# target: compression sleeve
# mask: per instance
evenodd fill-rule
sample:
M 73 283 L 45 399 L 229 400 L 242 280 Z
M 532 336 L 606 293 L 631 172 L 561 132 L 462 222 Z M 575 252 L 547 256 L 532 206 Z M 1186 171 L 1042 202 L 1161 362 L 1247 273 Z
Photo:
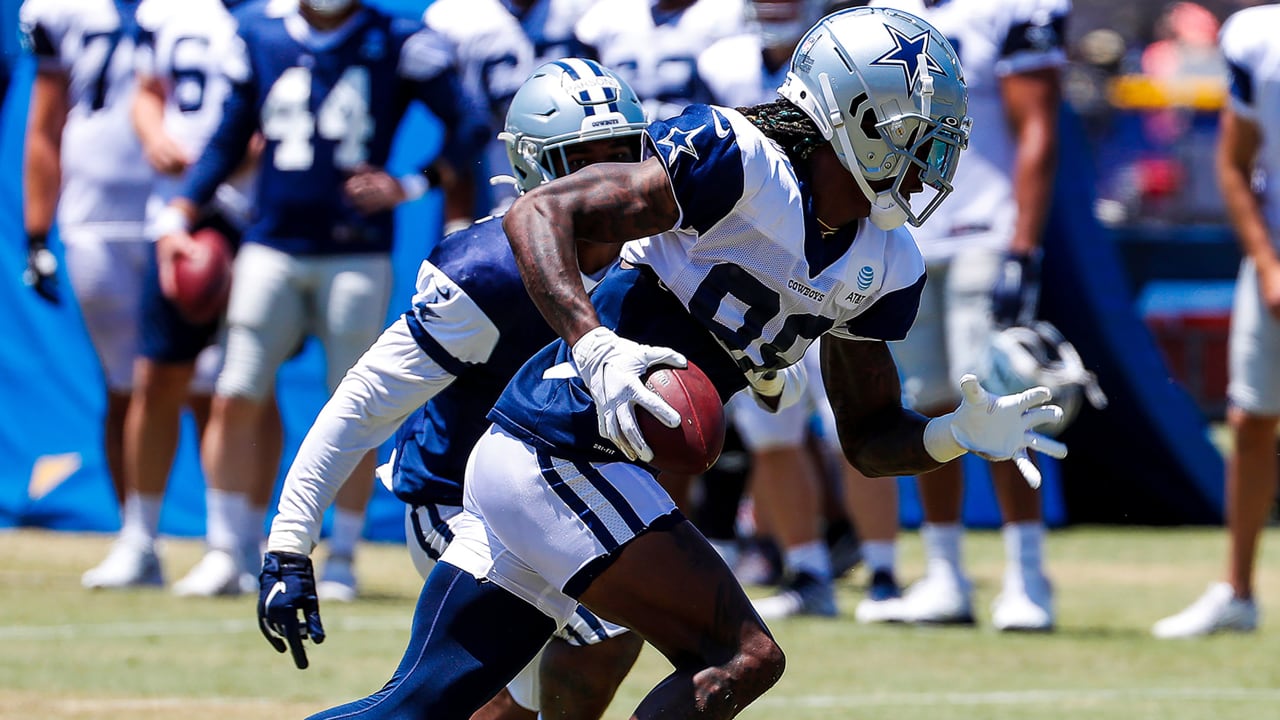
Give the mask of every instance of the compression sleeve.
M 448 386 L 455 379 L 419 347 L 402 317 L 390 326 L 346 375 L 320 413 L 301 445 L 284 483 L 268 542 L 268 550 L 309 554 L 319 538 L 323 514 L 366 452 L 377 447 L 390 438 L 408 416 Z

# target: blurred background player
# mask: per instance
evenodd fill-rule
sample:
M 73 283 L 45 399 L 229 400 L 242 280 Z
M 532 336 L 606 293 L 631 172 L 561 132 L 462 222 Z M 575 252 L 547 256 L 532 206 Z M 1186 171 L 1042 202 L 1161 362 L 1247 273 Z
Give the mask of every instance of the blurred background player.
M 103 0 L 26 0 L 19 13 L 26 42 L 38 65 L 31 92 L 24 156 L 24 219 L 29 264 L 24 279 L 47 301 L 58 303 L 61 293 L 57 285 L 56 262 L 46 243 L 56 216 L 72 290 L 104 374 L 107 397 L 105 420 L 105 457 L 117 500 L 124 506 L 124 423 L 130 395 L 133 362 L 138 345 L 138 311 L 144 276 L 152 249 L 144 233 L 145 211 L 153 177 L 129 118 L 135 88 L 136 2 Z
M 254 202 L 256 213 L 235 263 L 236 276 L 227 313 L 228 335 L 224 367 L 218 378 L 202 455 L 209 486 L 224 491 L 225 528 L 245 528 L 263 518 L 246 518 L 257 469 L 258 424 L 279 367 L 308 334 L 318 337 L 325 351 L 327 384 L 332 389 L 383 328 L 391 280 L 392 209 L 400 202 L 418 197 L 430 186 L 424 174 L 395 179 L 384 168 L 397 125 L 411 101 L 422 101 L 449 129 L 443 146 L 454 167 L 468 166 L 489 134 L 481 110 L 461 90 L 447 42 L 415 21 L 394 19 L 355 0 L 273 0 L 247 6 L 238 14 L 238 40 L 225 68 L 233 86 L 219 128 L 158 223 L 167 247 L 182 248 L 198 211 L 237 167 L 256 131 L 265 138 Z M 338 496 L 321 593 L 333 600 L 352 600 L 357 593 L 352 561 L 373 481 L 374 453 L 369 452 Z M 241 592 L 244 578 L 258 569 L 244 566 L 251 538 L 238 537 L 233 546 L 211 546 L 203 559 L 174 589 L 181 595 L 206 595 Z M 161 254 L 161 278 L 171 259 Z M 434 167 L 426 175 L 443 177 Z
M 555 337 L 525 290 L 499 218 L 486 218 L 468 229 L 446 236 L 421 265 L 411 309 L 390 326 L 347 374 L 305 438 L 287 476 L 269 542 L 267 568 L 287 562 L 307 573 L 309 555 L 319 536 L 321 516 L 361 457 L 397 433 L 388 486 L 406 505 L 406 539 L 415 564 L 424 578 L 466 519 L 462 511 L 462 478 L 470 450 L 488 425 L 485 415 L 520 364 Z M 595 162 L 638 162 L 646 122 L 636 94 L 612 73 L 591 61 L 566 57 L 540 66 L 513 98 L 501 138 L 520 192 Z M 554 717 L 599 718 L 643 645 L 639 637 L 581 610 L 537 659 L 474 719 Z M 584 283 L 591 287 L 615 262 L 618 246 L 584 244 L 580 252 Z M 261 589 L 266 598 L 278 577 L 269 571 L 262 575 Z M 276 596 L 270 608 L 279 613 L 292 598 Z M 415 657 L 420 648 L 412 640 L 406 655 Z
M 1155 624 L 1152 633 L 1161 638 L 1195 637 L 1223 631 L 1253 632 L 1260 621 L 1253 580 L 1259 539 L 1275 500 L 1277 487 L 1276 426 L 1280 418 L 1280 257 L 1277 235 L 1280 219 L 1280 131 L 1275 122 L 1280 116 L 1280 48 L 1275 39 L 1275 28 L 1280 27 L 1280 7 L 1274 4 L 1240 11 L 1224 24 L 1219 42 L 1230 69 L 1230 100 L 1222 110 L 1216 172 L 1231 222 L 1243 254 L 1233 301 L 1229 347 L 1228 421 L 1234 445 L 1226 465 L 1226 519 L 1229 541 L 1225 579 L 1214 583 L 1188 608 Z M 1260 197 L 1255 191 L 1253 180 L 1259 173 L 1271 178 Z
M 697 75 L 697 55 L 716 40 L 742 32 L 744 28 L 743 0 L 598 0 L 575 26 L 575 34 L 588 53 L 615 71 L 635 89 L 645 106 L 649 121 L 677 116 L 688 104 L 707 101 L 706 89 Z
M 748 393 L 740 393 L 730 400 L 726 408 L 745 447 L 750 453 L 750 486 L 754 510 L 782 550 L 785 587 L 778 595 L 756 601 L 756 609 L 765 620 L 797 614 L 836 616 L 831 556 L 820 531 L 821 486 L 823 469 L 805 441 L 816 402 L 811 393 L 823 391 L 819 372 L 814 364 L 804 400 L 776 413 L 758 405 Z M 753 0 L 746 3 L 747 32 L 719 40 L 697 57 L 697 72 L 714 104 L 736 108 L 773 101 L 786 78 L 795 44 L 822 16 L 822 0 Z M 813 347 L 805 356 L 807 366 L 817 360 L 818 351 Z
M 215 343 L 221 316 L 192 323 L 160 290 L 158 263 L 149 263 L 141 301 L 139 358 L 135 361 L 133 394 L 125 422 L 125 474 L 127 490 L 120 536 L 107 558 L 81 579 L 87 587 L 123 587 L 163 583 L 155 548 L 164 493 L 179 441 L 181 409 L 191 406 L 200 432 L 207 424 L 213 382 L 221 365 L 221 347 Z M 235 34 L 235 23 L 222 0 L 195 0 L 180 4 L 167 0 L 143 0 L 138 7 L 138 87 L 131 114 L 147 160 L 157 173 L 147 214 L 154 219 L 177 191 L 185 171 L 202 150 L 217 125 L 230 85 L 221 72 L 221 62 Z M 218 525 L 226 513 L 213 512 L 207 534 L 214 537 L 238 536 L 261 539 L 262 520 L 278 467 L 282 436 L 279 415 L 271 401 L 259 427 L 261 465 L 251 506 L 259 510 L 244 518 L 250 526 L 232 530 Z M 249 223 L 253 152 L 232 181 L 219 187 L 215 199 L 202 212 L 196 226 L 216 229 L 237 247 L 241 230 Z M 220 507 L 224 502 L 221 489 L 207 490 L 206 507 Z M 221 547 L 230 543 L 221 539 L 211 544 Z
M 957 399 L 952 378 L 977 369 L 994 333 L 1004 327 L 1032 323 L 1038 298 L 1041 235 L 1050 205 L 1055 168 L 1060 90 L 1059 67 L 1065 62 L 1064 41 L 1070 0 L 875 0 L 871 6 L 892 7 L 916 14 L 935 26 L 956 47 L 970 92 L 970 113 L 974 121 L 969 147 L 954 179 L 955 196 L 913 234 L 926 258 L 929 277 L 918 316 L 906 340 L 893 346 L 908 403 L 922 414 L 936 416 L 953 407 Z M 923 623 L 972 623 L 971 584 L 964 571 L 961 552 L 962 464 L 951 462 L 917 481 L 925 519 L 921 531 L 927 559 L 926 574 L 899 599 L 890 592 L 867 598 L 857 613 L 866 622 L 893 620 Z M 994 605 L 992 621 L 998 630 L 1050 630 L 1054 623 L 1051 587 L 1043 569 L 1044 528 L 1039 494 L 1025 483 L 1011 463 L 990 463 L 990 470 L 1002 513 L 1006 559 L 1003 588 Z M 897 487 L 893 479 L 867 479 L 871 486 L 854 506 L 856 524 L 891 517 L 889 502 Z M 893 559 L 892 552 L 867 563 L 873 574 Z M 904 46 L 921 39 L 901 37 Z
M 573 26 L 595 0 L 436 0 L 427 7 L 424 17 L 426 25 L 449 39 L 455 47 L 459 72 L 465 86 L 486 101 L 492 125 L 499 128 L 504 123 L 508 106 L 517 89 L 541 64 L 555 59 L 583 55 L 582 47 L 573 34 Z M 476 174 L 477 215 L 500 214 L 516 196 L 515 188 L 508 183 L 488 184 L 492 176 L 506 173 L 508 165 L 505 145 L 494 137 L 486 147 L 483 160 L 484 171 Z M 448 228 L 449 233 L 466 226 L 460 220 Z

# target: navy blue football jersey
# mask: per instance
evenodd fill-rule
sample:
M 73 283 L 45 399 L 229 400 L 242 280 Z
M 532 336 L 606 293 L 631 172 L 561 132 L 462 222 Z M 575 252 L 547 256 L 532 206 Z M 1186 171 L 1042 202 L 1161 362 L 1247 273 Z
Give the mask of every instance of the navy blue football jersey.
M 455 158 L 474 158 L 490 133 L 483 111 L 472 95 L 462 92 L 448 43 L 417 21 L 391 18 L 367 6 L 336 30 L 320 34 L 308 25 L 292 1 L 244 5 L 236 13 L 239 40 L 223 68 L 234 85 L 221 122 L 205 153 L 192 169 L 181 195 L 202 206 L 238 164 L 253 133 L 259 130 L 266 141 L 256 191 L 257 214 L 244 239 L 256 242 L 298 255 L 389 251 L 392 240 L 392 212 L 362 216 L 344 196 L 341 185 L 352 172 L 364 166 L 385 166 L 395 131 L 410 102 L 421 100 L 450 130 L 444 147 Z

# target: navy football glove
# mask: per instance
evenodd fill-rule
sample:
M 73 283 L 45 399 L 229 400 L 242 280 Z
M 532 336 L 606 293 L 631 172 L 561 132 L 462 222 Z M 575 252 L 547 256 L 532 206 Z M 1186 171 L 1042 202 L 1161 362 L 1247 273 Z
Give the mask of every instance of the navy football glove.
M 278 653 L 289 650 L 297 667 L 302 670 L 309 666 L 302 640 L 309 638 L 317 644 L 324 642 L 325 636 L 319 613 L 313 567 L 310 558 L 301 554 L 285 552 L 266 552 L 264 559 L 260 579 L 260 596 L 258 606 L 258 618 L 261 632 Z
M 1041 265 L 1040 254 L 1038 250 L 1028 254 L 1008 253 L 1002 260 L 992 292 L 992 308 L 994 323 L 999 328 L 1031 325 L 1036 316 L 1040 286 Z
M 56 272 L 58 265 L 57 259 L 47 246 L 47 236 L 43 233 L 30 233 L 27 238 L 27 265 L 23 275 L 24 283 L 33 288 L 40 297 L 53 304 L 58 304 L 60 300 Z

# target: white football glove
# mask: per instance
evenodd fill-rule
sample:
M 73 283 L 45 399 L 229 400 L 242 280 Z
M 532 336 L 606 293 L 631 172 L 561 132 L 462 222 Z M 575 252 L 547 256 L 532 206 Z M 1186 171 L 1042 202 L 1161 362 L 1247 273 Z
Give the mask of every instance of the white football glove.
M 768 412 L 775 413 L 794 405 L 803 397 L 809 380 L 803 363 L 798 362 L 779 371 L 748 371 L 746 375 L 754 399 L 757 405 Z M 771 406 L 770 402 L 776 402 L 776 406 Z
M 687 366 L 687 361 L 683 355 L 669 348 L 644 345 L 618 336 L 612 331 L 600 325 L 584 335 L 571 348 L 573 360 L 597 407 L 598 430 L 600 435 L 612 441 L 629 460 L 651 461 L 654 455 L 643 437 L 636 420 L 633 404 L 644 408 L 669 427 L 677 427 L 681 421 L 679 413 L 660 397 L 645 386 L 640 377 L 653 365 Z
M 925 448 L 933 458 L 941 462 L 947 462 L 969 451 L 987 460 L 996 461 L 1012 460 L 1032 488 L 1038 488 L 1041 482 L 1041 474 L 1028 455 L 1029 448 L 1056 458 L 1064 458 L 1068 452 L 1065 444 L 1033 431 L 1035 427 L 1059 421 L 1064 413 L 1060 407 L 1046 404 L 1053 398 L 1049 388 L 1040 386 L 1012 395 L 996 396 L 984 389 L 973 374 L 965 374 L 960 382 L 963 398 L 959 407 L 951 413 L 931 420 L 924 431 Z

